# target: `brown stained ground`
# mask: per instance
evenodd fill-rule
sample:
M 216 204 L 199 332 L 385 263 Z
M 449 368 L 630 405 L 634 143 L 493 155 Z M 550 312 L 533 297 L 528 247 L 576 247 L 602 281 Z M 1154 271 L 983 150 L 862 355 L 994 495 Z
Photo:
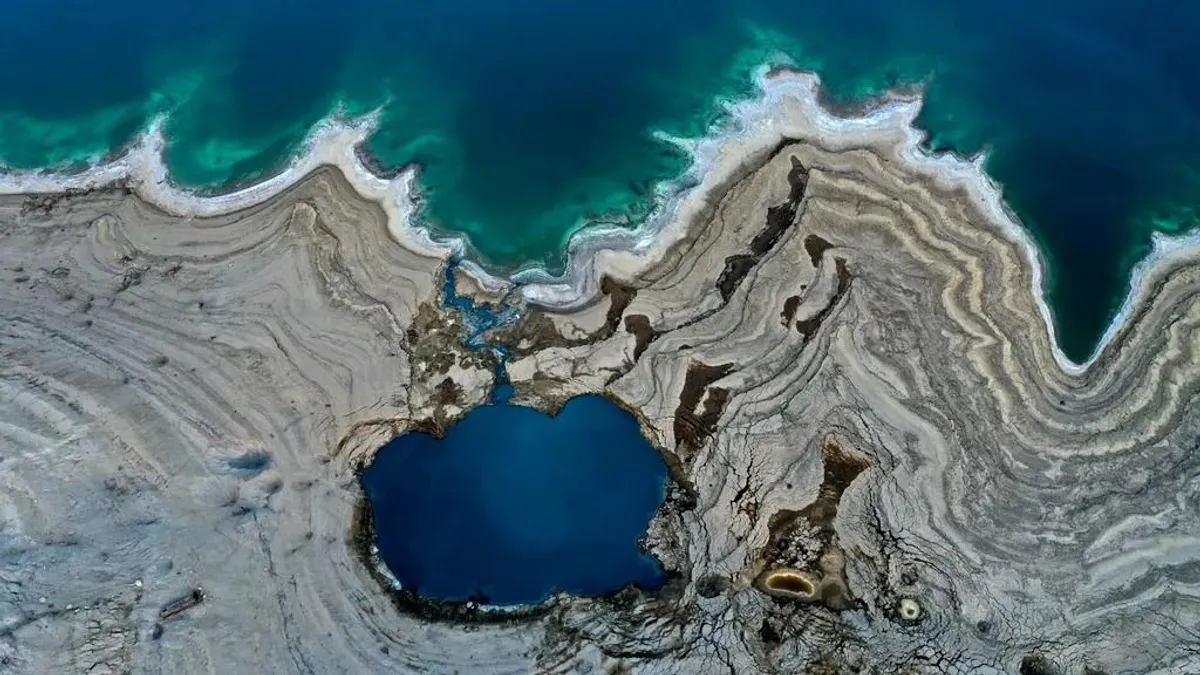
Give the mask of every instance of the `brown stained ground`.
M 686 463 L 715 430 L 728 395 L 728 390 L 717 388 L 708 389 L 710 384 L 719 380 L 733 371 L 729 364 L 710 365 L 694 360 L 689 366 L 674 418 L 675 453 Z M 707 392 L 708 397 L 704 399 L 704 407 L 696 412 Z
M 806 342 L 812 340 L 824 322 L 832 313 L 850 289 L 853 279 L 848 269 L 845 258 L 839 257 L 834 257 L 833 262 L 835 266 L 836 290 L 826 305 L 816 314 L 809 318 L 796 321 L 795 327 L 803 335 Z M 823 265 L 828 264 L 825 253 L 834 247 L 829 242 L 815 235 L 810 235 L 804 240 L 805 248 L 811 258 L 813 265 L 819 268 Z M 785 303 L 784 315 L 787 316 L 787 308 Z M 785 325 L 789 319 L 785 319 Z
M 772 514 L 768 522 L 770 534 L 769 543 L 761 554 L 766 569 L 795 566 L 797 562 L 792 551 L 794 535 L 810 537 L 816 545 L 817 564 L 808 563 L 811 569 L 800 568 L 821 580 L 818 599 L 831 609 L 845 609 L 851 600 L 842 574 L 843 552 L 838 548 L 834 522 L 843 493 L 869 465 L 866 457 L 846 449 L 841 442 L 831 436 L 826 436 L 822 442 L 823 479 L 816 498 L 807 506 L 798 510 L 782 510 Z
M 632 314 L 625 317 L 625 331 L 635 336 L 635 345 L 633 355 L 635 362 L 645 351 L 660 335 L 653 327 L 648 317 L 640 314 Z
M 463 346 L 462 339 L 463 324 L 454 313 L 445 311 L 430 303 L 423 303 L 419 307 L 412 324 L 407 330 L 405 336 L 412 353 L 411 357 L 415 369 L 424 376 L 445 375 L 453 366 L 466 367 L 491 368 L 494 359 L 489 352 L 469 350 Z
M 726 257 L 723 271 L 716 282 L 723 301 L 727 302 L 749 273 L 794 224 L 808 183 L 808 171 L 795 156 L 790 158 L 791 168 L 788 174 L 789 194 L 785 201 L 767 209 L 764 226 L 750 243 L 749 253 L 740 253 Z M 781 146 L 780 152 L 788 146 Z
M 600 295 L 598 301 L 606 299 L 609 303 L 605 323 L 598 329 L 587 335 L 574 338 L 562 335 L 546 311 L 539 308 L 530 308 L 526 310 L 521 320 L 512 325 L 499 328 L 490 334 L 491 340 L 507 346 L 514 359 L 553 347 L 575 347 L 605 340 L 614 335 L 620 326 L 624 313 L 637 294 L 636 288 L 605 276 L 599 282 Z
M 785 326 L 791 323 L 794 318 L 801 299 L 799 296 L 794 295 L 786 298 L 784 302 L 783 307 L 780 313 L 780 323 Z

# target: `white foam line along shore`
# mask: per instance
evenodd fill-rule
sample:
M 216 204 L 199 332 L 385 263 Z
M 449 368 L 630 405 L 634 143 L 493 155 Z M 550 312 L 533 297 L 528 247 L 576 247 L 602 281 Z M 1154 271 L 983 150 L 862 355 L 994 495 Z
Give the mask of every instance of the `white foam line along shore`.
M 1002 234 L 1021 243 L 1032 269 L 1033 293 L 1054 347 L 1055 357 L 1065 372 L 1080 373 L 1093 363 L 1122 327 L 1149 289 L 1148 277 L 1161 262 L 1200 252 L 1200 234 L 1171 237 L 1155 234 L 1153 251 L 1134 268 L 1127 297 L 1086 363 L 1073 363 L 1060 349 L 1043 286 L 1044 262 L 1033 240 L 1003 200 L 1000 186 L 984 172 L 984 155 L 966 159 L 951 153 L 933 154 L 922 147 L 926 134 L 913 125 L 923 103 L 919 97 L 890 98 L 858 117 L 838 117 L 819 102 L 820 79 L 813 73 L 762 67 L 755 76 L 759 96 L 728 104 L 729 119 L 702 139 L 681 139 L 659 134 L 659 139 L 679 146 L 692 156 L 690 167 L 682 177 L 656 186 L 657 204 L 649 217 L 636 229 L 597 226 L 581 228 L 569 239 L 567 272 L 557 278 L 538 268 L 522 269 L 508 280 L 492 275 L 472 260 L 463 260 L 466 271 L 485 289 L 503 290 L 516 281 L 526 302 L 553 308 L 575 308 L 595 299 L 601 274 L 628 278 L 656 264 L 666 250 L 688 234 L 688 227 L 713 190 L 786 138 L 811 140 L 834 150 L 867 144 L 889 148 L 897 161 L 946 187 L 963 189 Z M 116 181 L 127 181 L 140 197 L 162 209 L 185 216 L 209 216 L 234 212 L 274 197 L 324 164 L 337 167 L 363 197 L 378 202 L 386 213 L 393 238 L 420 253 L 444 258 L 469 251 L 464 237 L 433 238 L 427 230 L 416 225 L 413 186 L 418 177 L 417 167 L 409 167 L 390 180 L 381 178 L 365 166 L 355 151 L 379 125 L 379 110 L 357 119 L 334 116 L 316 124 L 297 155 L 282 172 L 257 184 L 222 195 L 197 195 L 171 183 L 164 163 L 165 117 L 156 118 L 121 159 L 74 174 L 7 170 L 0 173 L 0 194 L 51 193 L 98 187 Z

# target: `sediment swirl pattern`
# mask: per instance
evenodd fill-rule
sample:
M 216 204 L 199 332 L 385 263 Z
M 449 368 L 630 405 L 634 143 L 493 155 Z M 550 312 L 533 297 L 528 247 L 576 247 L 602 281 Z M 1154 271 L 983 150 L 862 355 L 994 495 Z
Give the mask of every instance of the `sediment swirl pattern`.
M 634 412 L 672 470 L 668 499 L 652 522 L 645 544 L 674 576 L 656 595 L 630 589 L 603 599 L 561 598 L 526 620 L 470 624 L 419 617 L 393 601 L 356 528 L 362 497 L 355 472 L 385 440 L 414 426 L 441 428 L 484 399 L 494 379 L 491 358 L 462 348 L 459 321 L 439 303 L 445 253 L 402 245 L 391 213 L 336 166 L 323 166 L 250 207 L 183 215 L 146 200 L 138 183 L 121 180 L 74 191 L 0 196 L 0 663 L 18 673 L 406 672 L 419 673 L 1050 673 L 1185 672 L 1200 667 L 1197 412 L 1200 267 L 1192 248 L 1164 247 L 1139 278 L 1120 322 L 1092 363 L 1074 367 L 1058 354 L 1037 291 L 1039 269 L 1026 241 L 957 179 L 909 159 L 904 133 L 831 136 L 809 123 L 698 187 L 649 265 L 638 255 L 600 254 L 575 280 L 596 292 L 592 301 L 528 306 L 521 321 L 491 336 L 509 345 L 516 400 L 552 410 L 577 393 L 605 392 Z M 204 602 L 167 621 L 162 609 L 199 586 Z

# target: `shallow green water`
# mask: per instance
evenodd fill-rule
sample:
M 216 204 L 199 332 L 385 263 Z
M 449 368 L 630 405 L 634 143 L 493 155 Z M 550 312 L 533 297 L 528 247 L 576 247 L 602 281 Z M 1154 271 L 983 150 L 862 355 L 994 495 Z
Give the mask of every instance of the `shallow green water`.
M 168 161 L 174 181 L 200 190 L 216 190 L 264 177 L 284 165 L 313 124 L 340 106 L 353 115 L 385 104 L 382 126 L 368 146 L 387 166 L 420 163 L 430 226 L 467 234 L 480 256 L 499 271 L 535 263 L 558 269 L 566 237 L 587 219 L 635 221 L 646 212 L 654 184 L 678 176 L 687 159 L 650 135 L 654 129 L 695 136 L 719 120 L 718 100 L 750 94 L 752 69 L 779 52 L 822 75 L 832 97 L 845 104 L 906 83 L 925 82 L 929 101 L 918 123 L 931 132 L 931 146 L 967 153 L 990 149 L 989 172 L 1005 185 L 1006 197 L 1041 243 L 1051 266 L 1049 294 L 1063 348 L 1072 358 L 1085 359 L 1125 293 L 1129 268 L 1147 251 L 1150 231 L 1192 227 L 1200 192 L 1200 51 L 1192 39 L 1200 27 L 1200 7 L 1164 0 L 1117 4 L 1071 0 L 957 3 L 949 0 L 809 0 L 727 0 L 579 3 L 562 0 L 396 2 L 349 0 L 334 7 L 309 0 L 176 4 L 126 0 L 12 0 L 0 8 L 0 24 L 14 27 L 0 47 L 0 161 L 10 166 L 71 168 L 121 149 L 155 114 L 170 113 Z

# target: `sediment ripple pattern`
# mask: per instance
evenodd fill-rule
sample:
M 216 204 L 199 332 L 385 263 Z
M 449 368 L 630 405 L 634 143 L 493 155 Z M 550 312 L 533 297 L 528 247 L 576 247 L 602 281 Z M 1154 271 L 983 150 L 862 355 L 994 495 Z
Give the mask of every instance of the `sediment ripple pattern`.
M 369 429 L 381 418 L 397 426 L 426 414 L 419 410 L 440 378 L 420 376 L 405 333 L 422 304 L 437 304 L 440 260 L 413 255 L 390 239 L 379 209 L 357 197 L 336 171 L 323 170 L 305 179 L 281 199 L 221 218 L 182 219 L 159 212 L 117 186 L 67 198 L 5 198 L 0 204 L 0 664 L 10 673 L 448 672 L 459 663 L 461 632 L 396 615 L 348 541 L 358 495 L 354 454 L 371 445 Z M 521 672 L 522 652 L 499 640 L 495 650 L 475 656 L 500 672 Z M 184 615 L 159 623 L 160 608 L 199 585 L 206 601 Z M 460 380 L 477 391 L 486 391 L 466 370 Z
M 0 666 L 15 673 L 842 673 L 1162 673 L 1200 670 L 1198 475 L 1200 266 L 1185 247 L 1165 252 L 1140 279 L 1121 325 L 1086 368 L 1063 363 L 1044 320 L 1027 245 L 960 184 L 905 157 L 899 134 L 830 137 L 813 131 L 781 139 L 712 186 L 652 267 L 619 253 L 597 257 L 596 301 L 570 310 L 527 307 L 523 321 L 491 336 L 508 343 L 517 401 L 553 409 L 575 394 L 605 391 L 633 411 L 671 468 L 672 484 L 644 542 L 673 576 L 662 592 L 630 590 L 602 599 L 559 598 L 534 619 L 467 626 L 422 620 L 395 605 L 352 539 L 362 495 L 354 472 L 389 438 L 415 425 L 443 427 L 488 395 L 494 364 L 461 346 L 461 325 L 440 306 L 443 260 L 398 243 L 386 211 L 335 167 L 322 167 L 261 203 L 222 215 L 177 216 L 149 204 L 122 183 L 72 193 L 0 196 Z M 164 621 L 162 607 L 202 586 L 204 603 Z
M 695 491 L 694 509 L 665 509 L 651 530 L 650 545 L 690 580 L 680 629 L 691 648 L 673 666 L 641 661 L 647 671 L 704 672 L 988 672 L 1185 672 L 1200 667 L 1196 572 L 1200 558 L 1200 519 L 1196 518 L 1199 418 L 1195 398 L 1200 379 L 1200 269 L 1187 251 L 1164 257 L 1139 284 L 1131 314 L 1096 360 L 1085 368 L 1063 368 L 1036 302 L 1025 245 L 991 223 L 960 188 L 907 168 L 884 146 L 824 148 L 813 139 L 785 146 L 760 170 L 734 179 L 703 216 L 708 225 L 677 245 L 655 274 L 624 280 L 639 288 L 624 314 L 648 318 L 654 339 L 636 359 L 639 336 L 620 332 L 628 371 L 613 380 L 609 366 L 583 378 L 584 364 L 612 361 L 607 344 L 574 347 L 564 354 L 533 354 L 511 368 L 529 375 L 526 397 L 553 397 L 552 376 L 569 392 L 602 386 L 643 414 L 647 430 L 680 466 L 679 477 Z M 777 514 L 801 511 L 822 496 L 822 447 L 832 442 L 866 459 L 869 467 L 840 495 L 831 538 L 853 601 L 807 603 L 769 597 L 754 581 L 779 560 L 771 522 Z M 798 163 L 807 171 L 805 193 L 792 225 L 729 292 L 730 273 L 766 226 L 769 209 L 787 201 L 786 176 Z M 712 425 L 697 443 L 680 443 L 680 410 Z M 684 406 L 697 364 L 722 367 Z M 921 609 L 916 621 L 900 613 L 907 600 Z

